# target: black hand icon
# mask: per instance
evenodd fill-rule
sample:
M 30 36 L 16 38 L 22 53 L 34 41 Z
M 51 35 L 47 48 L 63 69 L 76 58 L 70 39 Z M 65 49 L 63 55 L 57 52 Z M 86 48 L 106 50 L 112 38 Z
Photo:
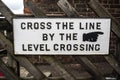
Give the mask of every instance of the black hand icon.
M 83 41 L 94 42 L 96 42 L 98 38 L 98 36 L 103 34 L 103 32 L 91 32 L 86 34 L 85 32 L 83 35 Z

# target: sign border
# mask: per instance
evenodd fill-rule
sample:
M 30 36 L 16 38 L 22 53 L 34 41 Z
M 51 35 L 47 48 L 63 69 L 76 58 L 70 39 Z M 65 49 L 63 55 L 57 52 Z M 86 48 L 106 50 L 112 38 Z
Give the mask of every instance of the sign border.
M 111 18 L 108 17 L 100 18 L 99 16 L 98 18 L 89 17 L 89 18 L 87 18 L 85 17 L 85 18 L 66 18 L 65 16 L 64 18 L 55 18 L 55 17 L 52 17 L 52 18 L 47 18 L 46 16 L 45 18 L 41 18 L 41 17 L 14 17 L 14 18 L 12 18 L 12 25 L 14 22 L 13 22 L 14 19 L 110 19 L 110 34 L 109 34 L 109 44 L 108 45 L 109 45 L 109 47 L 108 47 L 108 54 L 101 54 L 99 53 L 99 54 L 96 54 L 94 53 L 94 54 L 85 54 L 85 53 L 84 54 L 82 53 L 82 54 L 57 54 L 57 53 L 56 54 L 15 54 L 15 43 L 14 43 L 15 38 L 14 38 L 15 36 L 14 36 L 14 27 L 13 27 L 13 53 L 17 56 L 17 55 L 26 56 L 29 55 L 30 56 L 33 55 L 34 56 L 34 55 L 41 55 L 44 56 L 47 55 L 47 56 L 50 56 L 50 55 L 57 55 L 57 56 L 65 55 L 65 56 L 67 55 L 67 56 L 73 55 L 75 56 L 78 55 L 78 56 L 87 56 L 87 55 L 93 55 L 94 56 L 94 55 L 100 56 L 100 55 L 109 55 L 110 52 L 111 26 L 112 24 Z M 14 26 L 14 25 L 13 26 Z

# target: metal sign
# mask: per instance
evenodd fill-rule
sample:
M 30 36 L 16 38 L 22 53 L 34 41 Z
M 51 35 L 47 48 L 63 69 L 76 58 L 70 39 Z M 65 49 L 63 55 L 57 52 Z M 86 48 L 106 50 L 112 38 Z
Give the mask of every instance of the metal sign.
M 14 50 L 15 54 L 20 55 L 61 55 L 88 55 L 92 54 L 99 55 L 108 54 L 109 52 L 109 48 L 110 30 L 111 20 L 107 18 L 66 18 L 17 18 L 13 19 L 13 24 L 14 30 L 13 28 L 14 34 Z

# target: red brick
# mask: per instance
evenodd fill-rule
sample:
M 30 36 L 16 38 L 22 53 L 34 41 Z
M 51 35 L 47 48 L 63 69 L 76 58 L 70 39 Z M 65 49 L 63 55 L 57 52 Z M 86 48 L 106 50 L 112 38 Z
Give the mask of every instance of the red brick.
M 109 4 L 104 4 L 102 5 L 106 8 L 109 8 L 110 7 Z
M 110 50 L 110 54 L 115 54 L 116 52 L 116 50 L 112 49 Z
M 120 17 L 119 17 L 117 19 L 120 23 Z
M 89 0 L 80 0 L 80 3 L 85 3 L 91 1 Z
M 24 8 L 24 13 L 26 14 L 30 14 L 30 12 L 28 8 Z
M 84 12 L 79 12 L 79 15 L 82 17 L 86 17 L 86 13 Z
M 115 11 L 115 13 L 119 13 L 120 15 L 120 8 L 116 8 Z
M 81 1 L 79 0 L 74 0 L 74 3 L 79 3 Z
M 94 12 L 87 12 L 87 17 L 94 17 L 92 18 L 97 17 L 97 14 L 96 16 Z
M 32 0 L 35 2 L 41 2 L 43 0 Z
M 112 4 L 111 3 L 110 8 L 120 8 L 120 4 Z
M 82 4 L 76 4 L 76 8 L 86 8 L 86 4 L 80 3 Z
M 115 13 L 115 9 L 110 9 L 109 7 L 108 11 L 111 13 Z
M 114 4 L 114 0 L 107 0 L 108 2 L 108 4 Z
M 118 0 L 114 0 L 114 4 L 119 4 L 120 1 Z
M 100 3 L 102 3 L 102 0 L 99 0 Z
M 67 0 L 69 3 L 73 4 L 73 0 Z
M 103 0 L 102 3 L 107 4 L 109 2 L 107 0 Z
M 120 17 L 120 13 L 112 13 L 112 16 L 116 17 Z

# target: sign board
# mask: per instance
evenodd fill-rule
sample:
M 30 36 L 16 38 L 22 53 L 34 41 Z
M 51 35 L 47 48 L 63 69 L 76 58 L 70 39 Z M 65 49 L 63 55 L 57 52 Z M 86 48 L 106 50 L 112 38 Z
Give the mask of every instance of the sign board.
M 111 20 L 107 18 L 66 18 L 15 18 L 14 20 L 13 18 L 14 36 L 14 50 L 15 54 L 20 55 L 38 55 L 36 54 L 43 55 L 88 55 L 92 54 L 99 55 L 108 54 L 109 52 L 109 48 L 110 30 Z

